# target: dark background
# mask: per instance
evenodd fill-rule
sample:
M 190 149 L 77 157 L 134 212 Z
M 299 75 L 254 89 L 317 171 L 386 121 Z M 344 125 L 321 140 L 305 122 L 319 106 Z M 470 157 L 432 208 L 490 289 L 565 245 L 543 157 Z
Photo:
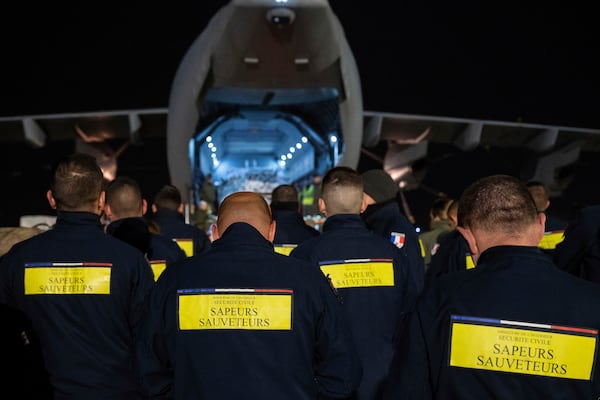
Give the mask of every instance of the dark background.
M 472 4 L 461 2 L 370 2 L 330 1 L 344 28 L 360 70 L 365 110 L 534 123 L 598 129 L 598 47 L 599 28 L 591 2 L 513 4 L 505 2 Z M 162 3 L 122 3 L 117 6 L 101 3 L 21 5 L 14 6 L 4 14 L 5 21 L 0 28 L 0 43 L 2 51 L 0 82 L 0 116 L 10 116 L 167 107 L 171 82 L 181 58 L 223 1 L 203 0 L 194 4 Z M 490 173 L 517 173 L 525 155 L 480 148 L 467 154 L 442 146 L 430 146 L 427 173 L 421 189 L 406 193 L 411 205 L 421 222 L 434 193 L 442 192 L 457 198 L 468 181 Z M 9 189 L 2 199 L 0 222 L 5 225 L 14 220 L 16 213 L 48 213 L 44 198 L 48 170 L 57 155 L 72 150 L 67 143 L 55 143 L 33 153 L 25 144 L 20 148 L 2 146 L 0 165 Z M 127 150 L 119 160 L 119 173 L 132 175 L 141 180 L 149 195 L 168 179 L 163 143 L 158 142 Z M 582 154 L 573 182 L 560 198 L 553 199 L 554 212 L 566 216 L 574 204 L 600 203 L 596 180 L 600 168 L 596 153 Z M 376 161 L 362 157 L 359 170 L 379 166 Z

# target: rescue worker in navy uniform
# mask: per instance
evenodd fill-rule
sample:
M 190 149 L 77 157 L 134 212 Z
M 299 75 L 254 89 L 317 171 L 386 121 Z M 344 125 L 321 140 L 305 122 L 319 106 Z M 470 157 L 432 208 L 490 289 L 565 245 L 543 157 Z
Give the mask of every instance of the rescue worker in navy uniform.
M 433 280 L 447 273 L 464 271 L 475 267 L 468 244 L 458 229 L 449 232 L 440 239 L 439 248 L 436 254 L 432 255 L 430 264 L 425 274 L 425 286 L 429 285 Z
M 290 256 L 310 261 L 328 277 L 338 292 L 351 325 L 351 329 L 363 368 L 363 378 L 357 392 L 356 399 L 375 399 L 379 394 L 381 383 L 386 375 L 393 348 L 392 344 L 398 323 L 413 304 L 418 292 L 415 281 L 411 274 L 414 269 L 405 253 L 388 240 L 370 231 L 361 219 L 360 214 L 366 206 L 364 201 L 362 177 L 352 168 L 338 166 L 329 170 L 323 178 L 321 197 L 318 201 L 320 212 L 327 217 L 321 235 L 301 243 L 291 252 Z
M 459 225 L 457 213 L 459 203 L 457 199 L 451 205 L 448 210 L 448 217 L 456 228 L 446 234 L 441 238 L 436 253 L 432 255 L 430 264 L 425 273 L 425 286 L 429 285 L 432 280 L 444 274 L 455 272 L 464 271 L 475 267 L 468 244 L 460 231 L 456 229 Z
M 441 276 L 424 290 L 408 320 L 395 352 L 383 398 L 390 399 L 597 399 L 600 395 L 600 370 L 597 366 L 598 331 L 600 327 L 600 293 L 597 286 L 559 270 L 537 246 L 544 232 L 545 214 L 539 213 L 528 190 L 518 178 L 504 175 L 494 175 L 477 180 L 462 193 L 459 206 L 459 227 L 468 243 L 477 266 L 470 270 Z
M 432 257 L 438 251 L 440 241 L 445 235 L 454 230 L 455 226 L 454 222 L 449 216 L 449 210 L 454 201 L 453 199 L 448 197 L 444 194 L 435 198 L 432 203 L 429 209 L 429 226 L 427 230 L 424 230 L 419 233 L 419 240 L 424 255 L 425 271 L 427 271 Z
M 297 245 L 305 240 L 319 235 L 319 231 L 306 224 L 300 212 L 300 205 L 298 199 L 298 191 L 293 185 L 285 184 L 281 184 L 272 190 L 270 206 L 273 218 L 276 222 L 277 226 L 273 243 L 277 252 L 288 255 Z
M 106 195 L 105 214 L 110 222 L 106 228 L 106 232 L 139 248 L 147 257 L 151 265 L 156 280 L 165 268 L 186 258 L 185 252 L 172 240 L 164 236 L 150 231 L 146 220 L 143 216 L 147 210 L 147 202 L 142 196 L 141 189 L 137 181 L 130 177 L 124 176 L 118 176 L 106 188 Z
M 185 252 L 188 257 L 201 254 L 209 249 L 210 245 L 210 240 L 207 234 L 203 230 L 185 222 L 183 212 L 184 206 L 179 189 L 172 185 L 164 185 L 156 194 L 153 200 L 152 210 L 154 214 L 153 221 L 158 225 L 160 234 L 176 241 Z
M 584 279 L 600 284 L 600 205 L 595 205 L 582 208 L 569 223 L 564 233 L 564 238 L 562 242 L 558 244 L 553 255 L 553 259 L 559 268 Z
M 360 366 L 343 310 L 327 280 L 308 263 L 274 252 L 272 242 L 276 227 L 272 219 L 268 204 L 260 194 L 248 192 L 236 192 L 225 198 L 219 208 L 217 224 L 213 226 L 213 243 L 207 253 L 194 257 L 165 270 L 148 299 L 148 308 L 138 342 L 137 352 L 142 381 L 150 398 L 195 399 L 345 399 L 352 394 L 360 379 Z
M 410 265 L 414 267 L 413 273 L 419 292 L 423 289 L 425 266 L 419 243 L 419 238 L 415 229 L 400 209 L 398 202 L 398 185 L 388 173 L 381 169 L 372 169 L 362 173 L 364 191 L 367 207 L 360 215 L 369 229 L 389 240 L 405 252 L 410 261 Z
M 51 188 L 47 193 L 49 204 L 57 210 L 57 220 L 53 228 L 14 245 L 0 263 L 0 301 L 15 307 L 27 315 L 39 337 L 45 362 L 54 390 L 55 399 L 141 399 L 141 389 L 134 370 L 134 342 L 143 310 L 143 300 L 154 284 L 151 270 L 143 254 L 137 249 L 104 233 L 99 217 L 104 207 L 103 175 L 93 156 L 76 153 L 61 160 L 53 172 Z

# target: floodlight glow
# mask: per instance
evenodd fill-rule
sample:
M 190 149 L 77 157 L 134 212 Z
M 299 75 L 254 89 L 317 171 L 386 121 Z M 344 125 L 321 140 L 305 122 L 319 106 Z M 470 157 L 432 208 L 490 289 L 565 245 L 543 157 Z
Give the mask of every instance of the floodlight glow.
M 290 147 L 289 151 L 292 153 L 294 153 L 296 151 L 295 147 Z
M 205 140 L 209 143 L 212 142 L 212 136 L 207 136 Z
M 213 153 L 217 151 L 217 147 L 215 146 L 214 145 L 211 149 L 211 150 Z
M 208 144 L 208 148 L 212 148 L 214 145 L 214 144 L 209 142 Z
M 279 164 L 281 167 L 285 167 L 286 163 L 284 160 L 281 160 L 280 159 Z
M 300 143 L 296 143 L 296 147 L 297 149 L 301 149 L 302 148 L 302 144 Z
M 331 143 L 336 143 L 338 139 L 337 136 L 333 135 L 331 135 L 330 139 Z
M 288 153 L 287 156 L 288 159 L 292 159 L 293 155 L 290 153 Z
M 308 141 L 307 137 L 303 136 L 301 140 L 303 144 L 304 143 L 307 143 Z

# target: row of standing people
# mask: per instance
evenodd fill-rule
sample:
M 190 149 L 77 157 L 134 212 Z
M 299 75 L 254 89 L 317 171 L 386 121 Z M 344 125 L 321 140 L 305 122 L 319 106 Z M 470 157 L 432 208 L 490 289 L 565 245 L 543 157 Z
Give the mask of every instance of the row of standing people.
M 335 167 L 324 176 L 319 209 L 327 217 L 322 233 L 295 246 L 288 257 L 273 251 L 277 226 L 265 201 L 255 193 L 234 193 L 221 203 L 210 250 L 166 267 L 156 283 L 143 253 L 103 234 L 98 216 L 105 208 L 101 185 L 97 185 L 97 167 L 83 156 L 74 156 L 58 167 L 48 200 L 58 211 L 57 224 L 52 230 L 15 246 L 2 260 L 0 268 L 0 299 L 26 312 L 38 332 L 55 398 L 347 398 L 464 398 L 496 393 L 499 398 L 516 396 L 559 398 L 590 398 L 598 394 L 598 378 L 593 370 L 595 343 L 600 322 L 592 312 L 579 308 L 580 303 L 596 305 L 600 296 L 596 287 L 557 271 L 536 247 L 544 231 L 545 215 L 539 213 L 521 182 L 511 177 L 495 176 L 473 183 L 460 198 L 459 221 L 477 267 L 467 273 L 442 276 L 423 292 L 423 259 L 412 260 L 410 254 L 418 249 L 418 240 L 380 216 L 393 215 L 406 223 L 391 195 L 397 188 L 380 184 L 388 178 L 379 171 L 374 179 L 345 167 Z M 497 335 L 502 333 L 509 353 L 518 344 L 520 354 L 495 354 Z M 511 338 L 528 335 L 547 339 L 539 345 Z M 368 221 L 379 221 L 383 238 L 367 227 Z M 584 348 L 576 358 L 567 355 L 574 344 Z M 557 305 L 556 292 L 570 295 Z M 501 359 L 510 367 L 497 366 Z
M 18 244 L 2 258 L 0 299 L 25 312 L 40 335 L 40 343 L 54 398 L 123 398 L 168 397 L 187 398 L 189 393 L 200 389 L 191 379 L 180 380 L 171 365 L 186 365 L 179 354 L 170 353 L 174 341 L 187 334 L 181 330 L 202 331 L 193 317 L 190 330 L 181 314 L 184 300 L 177 297 L 177 307 L 172 308 L 173 284 L 195 287 L 187 263 L 203 265 L 193 270 L 203 276 L 200 282 L 225 296 L 226 301 L 240 307 L 224 307 L 225 313 L 244 309 L 252 318 L 238 320 L 233 330 L 238 331 L 241 323 L 260 330 L 243 348 L 251 349 L 240 366 L 225 358 L 213 377 L 207 370 L 200 374 L 213 383 L 226 371 L 251 371 L 260 353 L 268 353 L 275 357 L 264 366 L 271 365 L 272 374 L 256 381 L 254 375 L 247 376 L 247 384 L 235 389 L 225 382 L 209 387 L 207 395 L 236 390 L 247 394 L 250 386 L 258 397 L 282 397 L 291 390 L 300 398 L 325 397 L 347 397 L 357 389 L 369 398 L 376 391 L 385 371 L 382 361 L 390 358 L 392 329 L 417 292 L 405 255 L 389 241 L 371 235 L 360 223 L 359 213 L 364 209 L 362 183 L 359 175 L 351 169 L 332 170 L 329 210 L 322 210 L 331 220 L 324 229 L 324 239 L 337 220 L 350 229 L 349 239 L 357 232 L 364 240 L 356 240 L 357 258 L 336 266 L 352 270 L 358 276 L 383 266 L 385 272 L 377 272 L 375 278 L 386 280 L 386 294 L 375 296 L 394 318 L 369 321 L 376 333 L 368 347 L 376 352 L 357 350 L 353 336 L 369 336 L 365 324 L 350 323 L 350 311 L 342 308 L 342 294 L 348 304 L 361 304 L 360 295 L 348 296 L 344 287 L 338 289 L 312 263 L 272 252 L 277 224 L 271 222 L 271 210 L 264 208 L 264 200 L 254 193 L 241 193 L 224 200 L 213 234 L 214 250 L 181 260 L 181 254 L 163 271 L 148 268 L 149 263 L 178 253 L 150 229 L 143 218 L 147 205 L 135 181 L 120 176 L 103 191 L 101 172 L 91 157 L 76 154 L 58 164 L 48 195 L 49 204 L 57 210 L 57 223 L 50 231 Z M 167 231 L 162 215 L 176 216 L 178 202 L 161 201 L 161 196 L 174 200 L 161 191 L 154 200 L 154 205 L 165 204 L 153 211 L 163 233 Z M 180 312 L 174 325 L 159 322 L 158 329 L 168 325 L 167 332 L 153 332 L 153 320 Z M 239 345 L 240 337 L 233 335 L 228 347 L 212 346 L 215 358 Z M 281 369 L 279 378 L 272 367 L 282 364 L 281 355 L 288 357 L 294 373 Z M 284 229 L 285 203 L 271 205 Z M 190 374 L 198 372 L 205 360 L 196 358 L 200 365 L 190 365 Z M 274 287 L 282 287 L 279 296 L 260 297 L 265 293 L 273 295 Z M 223 319 L 206 317 L 205 323 L 223 323 Z M 107 217 L 106 235 L 102 229 L 100 215 Z M 247 295 L 252 280 L 261 284 L 250 291 L 256 295 Z M 338 194 L 351 193 L 349 205 Z M 138 358 L 132 358 L 132 347 L 137 343 Z M 222 298 L 208 298 L 210 303 L 221 304 Z M 194 289 L 186 289 L 187 299 L 193 298 Z M 370 314 L 367 306 L 360 313 L 364 319 Z M 257 303 L 256 307 L 241 307 L 249 301 Z M 255 386 L 265 380 L 271 384 Z M 293 313 L 289 302 L 293 295 Z M 210 285 L 211 279 L 222 282 Z M 207 271 L 208 264 L 217 269 Z M 37 398 L 48 398 L 37 392 Z
M 210 246 L 210 239 L 204 231 L 185 222 L 183 215 L 183 204 L 179 190 L 171 185 L 164 185 L 155 195 L 151 206 L 153 213 L 151 218 L 144 217 L 148 210 L 148 202 L 143 198 L 141 189 L 136 180 L 126 176 L 119 176 L 107 185 L 105 192 L 106 197 L 103 215 L 107 220 L 106 232 L 136 247 L 145 254 L 152 268 L 155 281 L 167 266 L 191 256 L 206 252 Z

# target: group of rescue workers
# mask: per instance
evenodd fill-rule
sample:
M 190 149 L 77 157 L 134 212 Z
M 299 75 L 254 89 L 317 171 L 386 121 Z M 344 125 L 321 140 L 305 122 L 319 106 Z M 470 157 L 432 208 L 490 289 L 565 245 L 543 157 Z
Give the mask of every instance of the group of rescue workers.
M 398 185 L 383 169 L 362 172 L 339 165 L 328 170 L 319 183 L 316 205 L 325 222 L 319 231 L 307 225 L 302 216 L 302 196 L 292 184 L 279 185 L 272 191 L 269 204 L 258 192 L 236 192 L 223 199 L 210 233 L 185 222 L 181 196 L 176 186 L 164 185 L 148 205 L 136 180 L 122 175 L 107 183 L 94 157 L 77 152 L 57 162 L 47 194 L 48 204 L 56 210 L 57 220 L 51 229 L 15 243 L 0 259 L 0 314 L 3 322 L 0 341 L 8 370 L 0 378 L 5 387 L 18 388 L 18 399 L 358 399 L 600 399 L 600 371 L 597 367 L 600 321 L 600 206 L 585 207 L 565 228 L 549 228 L 545 202 L 535 201 L 540 187 L 507 175 L 484 176 L 467 187 L 455 203 L 456 224 L 426 248 L 400 207 Z

